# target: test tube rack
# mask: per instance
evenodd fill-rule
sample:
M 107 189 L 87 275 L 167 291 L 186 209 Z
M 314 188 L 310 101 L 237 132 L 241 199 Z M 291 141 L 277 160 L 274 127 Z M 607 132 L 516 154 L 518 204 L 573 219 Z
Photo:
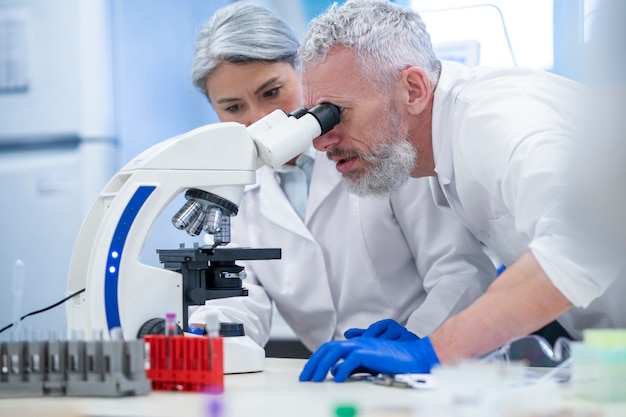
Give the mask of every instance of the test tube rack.
M 0 343 L 0 398 L 46 396 L 82 396 L 115 397 L 148 394 L 151 386 L 145 372 L 145 347 L 143 340 L 124 341 L 120 340 L 74 341 L 17 341 Z
M 224 388 L 223 341 L 222 336 L 209 337 L 150 335 L 145 335 L 144 339 L 148 346 L 149 366 L 147 370 L 147 376 L 152 382 L 152 389 L 162 391 L 178 391 L 203 392 L 215 394 L 222 393 Z

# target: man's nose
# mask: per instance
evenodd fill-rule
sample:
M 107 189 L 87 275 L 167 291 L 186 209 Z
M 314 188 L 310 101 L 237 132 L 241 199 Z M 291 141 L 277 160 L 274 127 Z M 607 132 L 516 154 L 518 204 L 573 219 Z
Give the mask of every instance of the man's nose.
M 330 150 L 340 142 L 340 136 L 335 132 L 335 128 L 327 133 L 318 137 L 313 140 L 313 145 L 315 149 L 321 152 L 326 152 Z

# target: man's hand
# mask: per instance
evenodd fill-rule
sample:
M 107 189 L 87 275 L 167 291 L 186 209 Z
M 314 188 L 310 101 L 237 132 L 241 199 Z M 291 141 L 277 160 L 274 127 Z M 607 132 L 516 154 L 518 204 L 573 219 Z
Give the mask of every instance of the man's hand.
M 357 337 L 369 337 L 400 341 L 412 341 L 419 340 L 420 337 L 406 329 L 406 328 L 394 320 L 390 319 L 385 319 L 374 323 L 366 329 L 355 328 L 351 328 L 344 332 L 344 337 L 347 339 L 351 339 Z
M 428 373 L 433 365 L 439 364 L 439 360 L 428 338 L 410 341 L 393 341 L 382 339 L 366 337 L 360 337 L 342 341 L 333 341 L 323 344 L 308 360 L 299 378 L 300 381 L 322 382 L 330 370 L 334 376 L 335 382 L 343 382 L 352 374 L 365 369 L 369 372 L 389 374 L 414 373 Z

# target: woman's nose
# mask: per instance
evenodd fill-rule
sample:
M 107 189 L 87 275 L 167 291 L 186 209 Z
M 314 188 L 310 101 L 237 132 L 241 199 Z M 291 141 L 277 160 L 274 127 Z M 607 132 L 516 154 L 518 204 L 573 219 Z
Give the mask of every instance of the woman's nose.
M 261 106 L 252 106 L 251 105 L 250 110 L 248 113 L 248 117 L 250 120 L 250 124 L 251 124 L 259 120 L 267 115 L 272 111 L 275 109 L 273 108 L 269 109 Z

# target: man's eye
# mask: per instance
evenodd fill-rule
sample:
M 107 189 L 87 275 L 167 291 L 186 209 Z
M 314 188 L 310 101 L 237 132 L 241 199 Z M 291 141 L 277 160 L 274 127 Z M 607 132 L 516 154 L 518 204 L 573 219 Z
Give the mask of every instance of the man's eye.
M 332 105 L 338 109 L 340 114 L 343 113 L 343 112 L 345 108 L 330 102 L 325 102 L 321 104 L 328 104 Z
M 333 104 L 338 110 L 340 115 L 344 112 L 345 108 L 337 105 Z M 332 104 L 331 102 L 330 104 Z

